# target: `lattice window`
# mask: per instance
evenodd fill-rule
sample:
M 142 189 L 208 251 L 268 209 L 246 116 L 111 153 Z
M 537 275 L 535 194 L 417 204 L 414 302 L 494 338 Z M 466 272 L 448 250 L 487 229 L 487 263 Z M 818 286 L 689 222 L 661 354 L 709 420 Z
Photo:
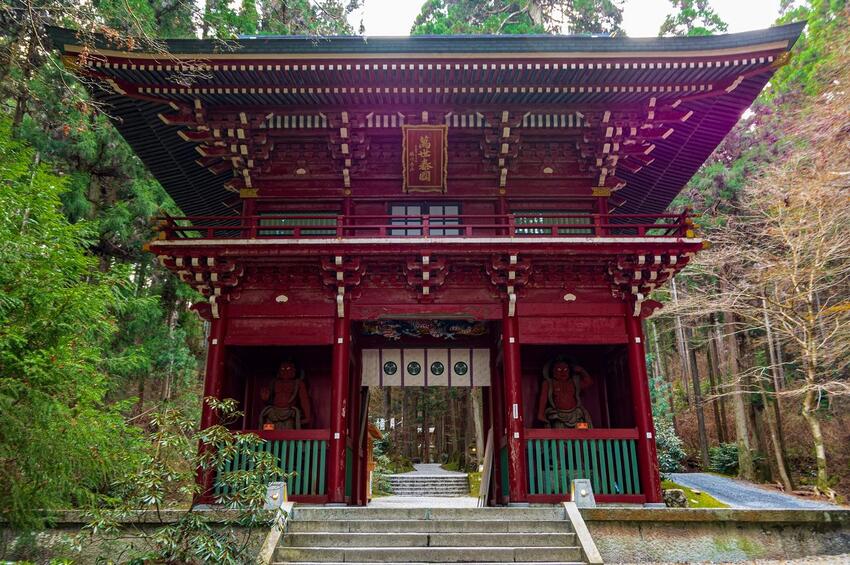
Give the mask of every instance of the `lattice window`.
M 517 236 L 569 235 L 592 235 L 592 228 L 575 227 L 576 224 L 592 224 L 591 212 L 555 210 L 536 210 L 528 211 L 524 210 L 515 214 L 516 234 Z M 563 225 L 563 224 L 572 225 L 568 227 L 557 227 L 557 234 L 552 233 L 554 229 L 544 226 Z M 557 216 L 562 213 L 565 216 Z
M 288 211 L 286 212 L 261 212 L 259 216 L 275 216 L 274 218 L 260 219 L 259 226 L 269 226 L 280 227 L 280 229 L 258 229 L 258 236 L 294 236 L 294 227 L 301 227 L 300 233 L 302 237 L 336 236 L 336 211 L 324 211 L 294 212 Z M 326 228 L 320 226 L 331 226 Z M 302 229 L 306 227 L 311 229 Z M 313 226 L 317 226 L 314 230 Z

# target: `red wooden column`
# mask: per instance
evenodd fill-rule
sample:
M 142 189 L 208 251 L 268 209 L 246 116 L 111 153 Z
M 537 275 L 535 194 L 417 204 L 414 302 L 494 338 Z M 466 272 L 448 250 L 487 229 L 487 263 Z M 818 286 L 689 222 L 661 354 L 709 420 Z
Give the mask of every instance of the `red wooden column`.
M 524 435 L 522 392 L 522 377 L 520 359 L 520 347 L 517 315 L 509 316 L 509 304 L 505 301 L 503 316 L 503 330 L 502 337 L 504 376 L 504 395 L 507 430 L 507 437 L 509 486 L 509 504 L 527 503 L 527 476 Z
M 335 314 L 334 325 L 334 340 L 332 348 L 331 401 L 331 432 L 328 463 L 328 494 L 330 503 L 345 503 L 346 453 L 346 444 L 348 424 L 349 400 L 349 377 L 351 336 L 350 331 L 350 306 L 348 298 L 343 298 L 343 317 Z
M 200 428 L 205 429 L 214 425 L 218 422 L 218 416 L 210 407 L 206 401 L 207 397 L 221 398 L 224 376 L 224 340 L 227 320 L 226 315 L 227 309 L 225 301 L 218 306 L 220 318 L 211 318 L 205 370 L 204 388 Z M 201 495 L 202 502 L 211 502 L 212 496 L 213 482 L 215 478 L 215 471 L 211 469 L 205 471 L 199 468 L 198 473 L 198 482 L 203 485 L 204 491 Z M 207 446 L 200 444 L 199 449 L 204 450 Z
M 625 315 L 628 340 L 628 358 L 631 394 L 633 401 L 635 420 L 638 431 L 637 449 L 639 476 L 643 492 L 647 503 L 662 503 L 661 489 L 654 428 L 645 359 L 641 318 L 632 314 L 628 305 Z

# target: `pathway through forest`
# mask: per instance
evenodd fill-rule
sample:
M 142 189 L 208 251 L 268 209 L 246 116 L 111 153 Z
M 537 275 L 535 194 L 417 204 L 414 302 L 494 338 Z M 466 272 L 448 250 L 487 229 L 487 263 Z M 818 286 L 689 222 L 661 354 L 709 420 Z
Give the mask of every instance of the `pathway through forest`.
M 670 478 L 674 482 L 687 487 L 705 492 L 720 501 L 729 505 L 734 508 L 769 509 L 842 509 L 839 506 L 815 500 L 807 500 L 797 496 L 790 495 L 747 482 L 709 473 L 671 473 Z

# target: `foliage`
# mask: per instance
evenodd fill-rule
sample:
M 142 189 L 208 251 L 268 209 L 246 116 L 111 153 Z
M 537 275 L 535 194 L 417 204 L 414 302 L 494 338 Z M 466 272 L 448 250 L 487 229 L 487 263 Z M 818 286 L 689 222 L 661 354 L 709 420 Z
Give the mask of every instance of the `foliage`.
M 714 472 L 726 475 L 733 476 L 737 475 L 738 471 L 738 447 L 737 443 L 722 443 L 709 449 L 710 460 L 709 465 L 709 469 Z
M 489 0 L 485 1 L 469 0 L 426 0 L 411 30 L 411 35 L 488 34 L 513 34 L 558 33 L 567 28 L 569 32 L 578 34 L 599 33 L 622 34 L 622 0 Z
M 116 480 L 109 495 L 100 498 L 91 510 L 92 519 L 78 539 L 78 548 L 92 541 L 124 539 L 125 553 L 117 556 L 118 562 L 141 563 L 207 563 L 240 564 L 253 562 L 255 555 L 250 552 L 249 540 L 252 530 L 269 527 L 276 516 L 264 510 L 267 484 L 270 476 L 284 476 L 271 452 L 258 449 L 265 442 L 254 434 L 233 434 L 226 426 L 242 416 L 236 409 L 237 401 L 208 398 L 211 409 L 219 415 L 219 424 L 196 431 L 196 421 L 173 409 L 167 409 L 154 415 L 137 458 L 127 463 L 134 465 L 131 471 Z M 224 468 L 225 463 L 238 455 L 247 460 L 247 470 L 221 472 L 219 481 L 230 493 L 217 496 L 216 502 L 234 511 L 230 516 L 213 516 L 193 506 L 181 512 L 175 519 L 163 517 L 164 508 L 187 504 L 196 498 L 201 489 L 194 481 L 197 472 L 208 473 Z M 144 516 L 159 518 L 153 529 L 141 528 Z
M 710 495 L 701 491 L 697 492 L 692 489 L 669 480 L 664 480 L 662 483 L 662 489 L 679 489 L 683 491 L 688 501 L 688 508 L 727 508 L 728 505 L 719 501 Z
M 655 422 L 655 434 L 659 465 L 660 472 L 664 475 L 669 473 L 680 472 L 682 469 L 682 462 L 686 455 L 684 450 L 682 441 L 677 435 L 670 421 L 666 419 L 660 419 Z
M 38 511 L 65 507 L 87 501 L 96 493 L 105 490 L 114 476 L 127 468 L 139 443 L 137 435 L 125 427 L 119 405 L 106 405 L 104 399 L 109 385 L 102 361 L 106 354 L 105 347 L 116 327 L 111 310 L 126 286 L 126 270 L 117 269 L 110 273 L 99 272 L 97 259 L 84 250 L 94 236 L 90 223 L 69 224 L 60 211 L 60 197 L 67 186 L 64 179 L 54 174 L 37 153 L 21 142 L 11 141 L 9 120 L 0 121 L 0 237 L 4 242 L 0 250 L 0 345 L 0 470 L 5 478 L 0 489 L 0 515 L 16 528 L 38 527 L 43 520 Z
M 708 0 L 669 0 L 677 11 L 673 14 L 668 14 L 663 22 L 659 31 L 659 36 L 671 35 L 680 36 L 704 36 L 727 31 L 728 26 L 710 6 Z

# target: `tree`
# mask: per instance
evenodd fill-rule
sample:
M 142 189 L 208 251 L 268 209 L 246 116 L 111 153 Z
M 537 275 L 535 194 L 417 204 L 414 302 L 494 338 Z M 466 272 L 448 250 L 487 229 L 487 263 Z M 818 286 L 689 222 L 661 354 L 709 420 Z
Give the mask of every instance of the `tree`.
M 411 35 L 486 34 L 509 34 L 560 33 L 566 31 L 577 34 L 598 33 L 622 34 L 622 0 L 488 0 L 484 1 L 468 0 L 426 0 L 411 30 Z
M 773 320 L 772 334 L 782 347 L 800 361 L 791 377 L 795 381 L 783 391 L 773 390 L 771 374 L 758 371 L 751 376 L 764 380 L 754 392 L 767 392 L 801 400 L 801 412 L 810 429 L 817 468 L 816 488 L 823 493 L 833 494 L 820 420 L 822 401 L 829 396 L 850 394 L 847 369 L 850 364 L 850 252 L 846 242 L 850 239 L 850 187 L 846 181 L 850 170 L 848 152 L 834 149 L 846 140 L 848 93 L 838 86 L 785 117 L 793 126 L 785 139 L 783 158 L 765 169 L 762 176 L 744 189 L 735 219 L 712 235 L 715 245 L 698 263 L 721 280 L 727 292 L 718 296 L 702 296 L 713 307 L 733 313 L 738 321 L 738 331 L 766 331 L 766 320 Z M 846 64 L 836 66 L 834 85 L 842 85 L 850 78 Z
M 710 6 L 708 0 L 669 0 L 677 11 L 667 15 L 659 31 L 659 36 L 671 35 L 678 36 L 704 36 L 727 31 L 728 26 Z
M 108 488 L 112 478 L 120 473 L 138 445 L 138 436 L 124 423 L 121 404 L 111 405 L 104 403 L 109 386 L 103 363 L 105 348 L 116 328 L 112 312 L 117 290 L 125 286 L 128 274 L 123 268 L 104 274 L 98 267 L 98 260 L 84 249 L 94 236 L 90 223 L 69 224 L 61 212 L 60 196 L 66 188 L 66 180 L 55 175 L 32 148 L 10 138 L 11 124 L 5 119 L 0 124 L 0 236 L 4 243 L 0 248 L 0 259 L 5 267 L 0 272 L 0 470 L 4 477 L 0 491 L 0 515 L 15 528 L 38 527 L 46 517 L 41 512 L 74 505 Z
M 109 495 L 101 498 L 90 508 L 91 520 L 77 538 L 77 550 L 87 547 L 102 547 L 98 562 L 107 560 L 111 562 L 189 564 L 214 563 L 237 565 L 256 562 L 249 545 L 252 530 L 269 527 L 280 516 L 264 511 L 268 482 L 272 476 L 277 480 L 286 480 L 291 476 L 282 472 L 274 455 L 264 447 L 265 442 L 255 434 L 233 434 L 227 427 L 243 415 L 236 410 L 237 400 L 208 398 L 209 406 L 219 415 L 219 424 L 197 432 L 195 420 L 174 409 L 163 410 L 152 416 L 149 431 L 128 465 L 128 472 L 117 478 Z M 213 517 L 192 507 L 182 510 L 176 518 L 163 519 L 162 511 L 167 508 L 180 507 L 199 494 L 200 488 L 194 481 L 196 469 L 211 473 L 226 467 L 237 456 L 244 461 L 246 470 L 222 471 L 217 479 L 223 493 L 215 499 L 225 507 L 238 510 L 233 516 Z M 138 527 L 137 518 L 149 512 L 160 520 L 153 528 Z M 206 448 L 198 451 L 199 442 Z

